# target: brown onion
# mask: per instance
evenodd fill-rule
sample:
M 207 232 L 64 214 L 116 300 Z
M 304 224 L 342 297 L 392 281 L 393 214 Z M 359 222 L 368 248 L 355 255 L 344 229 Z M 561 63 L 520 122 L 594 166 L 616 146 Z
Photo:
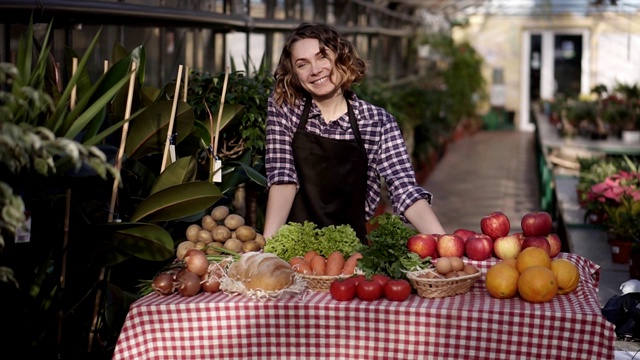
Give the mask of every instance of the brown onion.
M 177 280 L 177 291 L 183 296 L 192 296 L 198 294 L 201 288 L 200 277 L 194 273 L 187 270 L 181 273 Z
M 167 295 L 172 294 L 175 290 L 174 278 L 172 274 L 168 273 L 159 273 L 154 279 L 152 283 L 152 287 L 155 292 L 162 295 Z
M 196 249 L 189 249 L 185 255 L 184 259 L 187 270 L 197 275 L 197 276 L 201 276 L 207 272 L 209 265 L 209 261 L 206 255 L 203 251 Z
M 220 289 L 220 285 L 219 278 L 214 275 L 211 273 L 207 273 L 201 276 L 201 287 L 203 291 L 213 293 L 218 292 Z

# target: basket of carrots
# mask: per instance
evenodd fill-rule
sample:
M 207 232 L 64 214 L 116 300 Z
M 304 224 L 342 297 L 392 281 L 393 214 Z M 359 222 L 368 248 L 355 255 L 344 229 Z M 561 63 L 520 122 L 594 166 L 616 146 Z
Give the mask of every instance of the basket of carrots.
M 346 257 L 339 251 L 335 251 L 330 254 L 326 258 L 315 251 L 311 250 L 306 253 L 304 257 L 294 257 L 289 262 L 294 270 L 306 281 L 308 288 L 314 291 L 328 292 L 332 282 L 341 278 L 347 278 L 359 273 L 357 266 L 357 260 L 363 257 L 358 251 Z

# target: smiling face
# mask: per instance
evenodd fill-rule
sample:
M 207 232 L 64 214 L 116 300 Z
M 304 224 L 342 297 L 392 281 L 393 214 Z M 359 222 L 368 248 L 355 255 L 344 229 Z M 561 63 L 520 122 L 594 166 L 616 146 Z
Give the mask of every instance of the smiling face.
M 340 83 L 339 74 L 333 70 L 335 54 L 326 47 L 324 53 L 320 49 L 320 42 L 316 39 L 308 38 L 302 39 L 293 44 L 291 51 L 291 59 L 293 68 L 298 79 L 302 87 L 311 94 L 314 99 L 318 101 L 329 99 L 342 94 L 342 90 L 334 84 Z

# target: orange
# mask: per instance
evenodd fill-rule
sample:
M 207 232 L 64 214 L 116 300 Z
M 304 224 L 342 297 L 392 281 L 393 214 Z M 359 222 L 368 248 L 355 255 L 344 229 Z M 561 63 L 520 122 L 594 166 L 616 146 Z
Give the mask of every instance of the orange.
M 537 247 L 528 247 L 521 251 L 516 258 L 516 266 L 521 275 L 525 269 L 532 266 L 543 266 L 550 270 L 551 259 L 548 252 L 541 248 Z
M 577 266 L 570 261 L 566 259 L 562 258 L 552 259 L 551 266 L 551 271 L 555 274 L 558 284 L 558 294 L 566 294 L 571 292 L 575 290 L 578 286 L 580 278 L 580 274 Z
M 493 297 L 501 299 L 512 298 L 517 294 L 519 273 L 514 267 L 506 263 L 501 262 L 493 265 L 487 270 L 485 278 L 485 286 L 490 295 Z
M 516 263 L 516 259 L 514 258 L 508 258 L 501 261 L 501 262 L 509 265 L 514 267 L 514 269 L 517 269 Z
M 554 274 L 549 268 L 542 266 L 530 266 L 521 273 L 518 279 L 518 290 L 520 297 L 529 302 L 536 303 L 546 302 L 552 300 L 558 292 L 558 283 Z

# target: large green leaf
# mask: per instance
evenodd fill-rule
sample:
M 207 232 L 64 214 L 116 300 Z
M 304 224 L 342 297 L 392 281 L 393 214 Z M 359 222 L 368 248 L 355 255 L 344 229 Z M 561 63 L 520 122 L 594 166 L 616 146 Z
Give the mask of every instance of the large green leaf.
M 139 158 L 146 155 L 163 152 L 167 138 L 168 127 L 171 115 L 171 110 L 173 105 L 172 101 L 164 100 L 149 106 L 131 122 L 125 148 L 125 153 L 129 156 L 135 158 Z M 185 102 L 179 101 L 177 105 L 173 133 L 177 135 L 175 140 L 177 144 L 184 139 L 192 130 L 195 119 L 192 108 Z
M 239 104 L 225 104 L 220 119 L 219 129 L 220 133 L 244 108 L 244 106 Z M 201 120 L 201 124 L 206 131 L 206 136 L 203 136 L 202 139 L 207 145 L 211 144 L 210 140 L 212 131 L 212 127 L 214 133 L 218 125 L 217 122 L 218 114 L 216 109 L 216 114 L 212 113 L 212 119 Z M 213 121 L 213 124 L 210 123 Z
M 220 199 L 222 195 L 218 187 L 212 183 L 201 181 L 195 181 L 181 184 L 170 187 L 157 192 L 151 195 L 139 205 L 132 215 L 131 220 L 135 222 L 143 219 L 150 222 L 159 221 L 168 221 L 178 219 L 192 215 L 211 206 Z
M 151 190 L 151 194 L 152 194 L 170 187 L 176 185 L 196 180 L 197 162 L 195 155 L 178 159 L 173 163 L 170 164 L 158 177 Z
M 169 233 L 164 229 L 156 224 L 144 223 L 122 223 L 114 222 L 105 224 L 106 228 L 105 230 L 111 233 L 111 240 L 115 248 L 130 255 L 146 260 L 157 261 L 165 260 L 174 255 L 174 242 Z

